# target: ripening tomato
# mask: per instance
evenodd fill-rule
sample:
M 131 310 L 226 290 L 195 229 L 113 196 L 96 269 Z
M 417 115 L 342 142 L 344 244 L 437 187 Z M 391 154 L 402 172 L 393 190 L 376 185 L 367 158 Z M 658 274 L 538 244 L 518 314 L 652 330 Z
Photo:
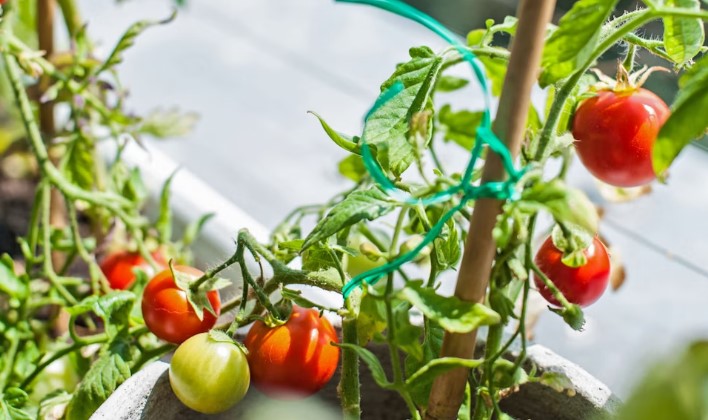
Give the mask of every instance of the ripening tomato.
M 205 309 L 203 313 L 203 319 L 199 320 L 192 306 L 188 301 L 186 292 L 177 287 L 170 269 L 166 269 L 158 274 L 149 281 L 144 291 L 142 301 L 142 314 L 148 328 L 158 337 L 166 341 L 178 344 L 197 334 L 208 331 L 214 326 L 219 315 L 221 304 L 218 291 L 210 291 L 207 295 L 209 301 L 216 314 L 212 314 Z M 176 265 L 172 269 L 196 277 L 203 276 L 203 272 L 192 267 Z
M 111 288 L 117 290 L 124 290 L 130 288 L 135 281 L 136 277 L 133 271 L 136 267 L 146 272 L 150 276 L 154 275 L 154 271 L 150 265 L 138 252 L 134 252 L 123 250 L 108 255 L 101 262 L 100 267 L 107 279 Z M 151 254 L 153 258 L 160 268 L 167 268 L 168 262 L 162 249 L 158 249 Z
M 271 396 L 280 397 L 304 397 L 316 393 L 329 381 L 337 368 L 339 357 L 339 348 L 330 343 L 338 342 L 335 330 L 326 318 L 320 317 L 317 310 L 293 306 L 292 314 L 285 324 L 270 329 L 263 321 L 256 321 L 243 341 L 247 349 L 252 382 L 259 390 Z
M 605 247 L 599 239 L 595 237 L 592 244 L 583 252 L 587 260 L 585 265 L 578 267 L 571 267 L 566 265 L 561 261 L 563 254 L 553 243 L 551 237 L 548 237 L 536 254 L 535 263 L 562 293 L 569 302 L 585 307 L 597 301 L 604 292 L 608 284 L 610 271 L 610 259 Z M 535 283 L 542 296 L 552 305 L 561 306 L 539 276 L 534 276 Z
M 574 115 L 572 131 L 578 156 L 584 165 L 595 177 L 608 184 L 619 187 L 632 187 L 647 184 L 656 178 L 652 164 L 652 149 L 660 129 L 670 114 L 670 110 L 663 100 L 650 91 L 642 88 L 615 90 L 600 90 L 597 95 L 582 102 Z
M 219 331 L 211 331 L 193 336 L 180 345 L 175 352 L 170 362 L 169 375 L 171 388 L 180 401 L 188 407 L 201 413 L 210 414 L 222 412 L 230 408 L 243 398 L 248 390 L 250 378 L 248 363 L 243 351 L 230 337 Z

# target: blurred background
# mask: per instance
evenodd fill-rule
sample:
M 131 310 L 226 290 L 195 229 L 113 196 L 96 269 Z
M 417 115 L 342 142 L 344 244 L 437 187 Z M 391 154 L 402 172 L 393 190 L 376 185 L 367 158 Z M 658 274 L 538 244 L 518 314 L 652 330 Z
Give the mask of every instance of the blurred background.
M 428 45 L 437 51 L 445 45 L 419 25 L 368 7 L 339 4 L 329 0 L 215 0 L 188 2 L 172 24 L 151 29 L 137 39 L 137 45 L 127 53 L 121 71 L 124 84 L 130 88 L 129 106 L 144 113 L 158 106 L 178 106 L 201 116 L 195 130 L 185 138 L 149 144 L 176 160 L 268 228 L 274 227 L 293 206 L 323 202 L 350 184 L 337 172 L 337 162 L 346 155 L 326 137 L 310 110 L 320 113 L 335 130 L 350 134 L 359 134 L 362 118 L 397 63 L 406 60 L 409 46 Z M 601 232 L 626 265 L 626 282 L 616 293 L 610 293 L 586 311 L 587 327 L 583 333 L 574 332 L 552 313 L 543 311 L 535 331 L 535 340 L 582 366 L 623 398 L 653 359 L 698 337 L 708 337 L 708 244 L 707 193 L 704 180 L 708 179 L 708 154 L 696 147 L 688 148 L 675 163 L 668 186 L 655 185 L 653 193 L 623 204 L 609 201 L 601 195 L 597 184 L 578 163 L 572 167 L 569 182 L 585 190 L 604 211 Z M 173 6 L 168 0 L 113 1 L 79 0 L 89 33 L 106 54 L 130 23 L 142 19 L 167 18 Z M 411 4 L 434 16 L 463 36 L 473 28 L 483 28 L 486 19 L 500 20 L 515 13 L 516 1 L 410 0 Z M 675 74 L 654 73 L 646 86 L 671 103 L 676 87 Z M 479 92 L 471 87 L 449 101 L 474 109 L 480 106 Z M 604 56 L 599 66 L 612 76 L 621 48 Z M 646 65 L 662 65 L 658 59 L 644 52 L 639 58 Z M 573 1 L 559 1 L 556 19 L 572 6 Z M 461 165 L 465 158 L 456 150 L 444 156 Z M 662 32 L 658 22 L 642 29 L 646 35 Z M 544 103 L 544 93 L 538 88 L 534 93 L 534 103 Z M 637 5 L 634 1 L 621 1 L 620 6 L 631 11 Z

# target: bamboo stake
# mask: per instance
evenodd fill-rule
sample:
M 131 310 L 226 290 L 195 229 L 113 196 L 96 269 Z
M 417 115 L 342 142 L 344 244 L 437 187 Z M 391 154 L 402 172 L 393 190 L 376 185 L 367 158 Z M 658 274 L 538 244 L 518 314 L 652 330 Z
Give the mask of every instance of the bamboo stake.
M 514 157 L 518 155 L 524 135 L 531 90 L 537 78 L 547 25 L 550 21 L 556 0 L 521 0 L 517 11 L 518 25 L 512 46 L 509 64 L 493 130 L 499 138 L 505 142 Z M 503 201 L 491 199 L 481 199 L 476 202 L 470 221 L 470 226 L 456 286 L 455 295 L 462 300 L 480 303 L 484 301 L 496 248 L 492 234 L 497 216 L 501 213 Z M 469 372 L 467 368 L 458 368 L 437 377 L 432 388 L 425 420 L 454 420 L 462 402 Z M 466 358 L 473 358 L 477 334 L 477 330 L 464 334 L 445 333 L 440 357 L 448 356 Z M 500 159 L 495 153 L 488 153 L 481 182 L 502 180 L 506 173 Z

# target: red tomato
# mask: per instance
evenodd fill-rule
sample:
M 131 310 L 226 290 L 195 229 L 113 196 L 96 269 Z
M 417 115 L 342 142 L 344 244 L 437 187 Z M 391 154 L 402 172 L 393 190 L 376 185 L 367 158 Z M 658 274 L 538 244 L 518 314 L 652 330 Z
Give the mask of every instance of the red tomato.
M 575 113 L 572 132 L 576 141 L 575 146 L 580 159 L 584 165 L 595 177 L 608 184 L 620 187 L 631 187 L 647 184 L 656 178 L 652 165 L 652 149 L 660 128 L 670 115 L 670 109 L 658 96 L 643 88 L 615 92 L 610 90 L 599 91 L 596 96 L 583 101 Z
M 587 263 L 579 267 L 569 267 L 561 261 L 563 254 L 553 243 L 550 236 L 537 252 L 535 259 L 536 264 L 540 269 L 562 293 L 569 302 L 585 307 L 597 301 L 604 292 L 608 284 L 610 271 L 610 259 L 605 247 L 599 239 L 594 238 L 593 243 L 583 252 L 587 259 Z M 538 276 L 534 276 L 534 281 L 542 296 L 552 305 L 561 306 L 544 283 Z
M 221 302 L 217 291 L 209 291 L 207 296 L 215 312 L 216 316 L 204 309 L 202 321 L 200 321 L 190 303 L 188 302 L 186 292 L 178 288 L 175 282 L 171 271 L 167 269 L 159 273 L 149 281 L 144 291 L 142 301 L 142 312 L 146 325 L 157 337 L 172 343 L 178 344 L 197 334 L 210 330 L 215 324 L 219 314 Z M 199 277 L 205 273 L 189 266 L 178 266 L 173 266 L 173 270 Z
M 150 276 L 154 274 L 154 270 L 138 252 L 123 251 L 119 251 L 108 255 L 101 263 L 100 266 L 112 289 L 121 290 L 128 289 L 134 282 L 136 278 L 133 269 L 137 267 L 143 270 Z M 162 268 L 168 267 L 168 262 L 163 251 L 158 249 L 151 254 L 156 263 Z
M 246 337 L 244 343 L 249 352 L 248 357 L 252 383 L 261 391 L 271 396 L 280 397 L 304 397 L 316 393 L 329 381 L 337 368 L 339 356 L 339 348 L 329 343 L 338 341 L 336 332 L 327 319 L 321 318 L 316 310 L 293 306 L 292 314 L 286 323 L 271 329 L 260 321 L 255 322 Z

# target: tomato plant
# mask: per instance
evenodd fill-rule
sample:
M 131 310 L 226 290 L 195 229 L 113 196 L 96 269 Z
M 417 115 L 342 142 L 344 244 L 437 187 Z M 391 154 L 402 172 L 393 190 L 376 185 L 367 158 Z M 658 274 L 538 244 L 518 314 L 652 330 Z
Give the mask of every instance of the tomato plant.
M 142 312 L 146 325 L 155 335 L 164 340 L 173 343 L 180 343 L 197 334 L 205 332 L 213 327 L 220 313 L 221 303 L 218 292 L 214 290 L 208 292 L 207 297 L 213 309 L 213 313 L 204 308 L 202 317 L 198 316 L 187 297 L 187 292 L 177 286 L 173 273 L 183 273 L 197 278 L 203 276 L 203 272 L 192 267 L 178 265 L 171 268 L 164 270 L 153 277 L 144 289 L 142 301 Z
M 618 90 L 600 90 L 597 95 L 583 101 L 575 113 L 572 130 L 578 155 L 583 164 L 595 177 L 608 184 L 620 187 L 633 187 L 649 183 L 656 178 L 652 162 L 652 150 L 660 129 L 669 116 L 670 110 L 663 100 L 650 91 L 643 88 L 626 88 Z
M 550 280 L 570 303 L 576 304 L 585 307 L 597 301 L 605 291 L 609 282 L 610 268 L 610 258 L 604 245 L 598 238 L 594 238 L 590 246 L 582 251 L 586 258 L 586 263 L 578 267 L 570 267 L 563 262 L 563 252 L 554 245 L 552 238 L 548 237 L 539 249 L 535 257 L 535 261 L 538 267 Z M 551 304 L 557 306 L 562 306 L 543 280 L 536 274 L 534 281 L 541 295 Z
M 136 268 L 146 272 L 149 276 L 154 274 L 151 266 L 142 256 L 139 252 L 134 252 L 123 250 L 108 254 L 101 262 L 100 266 L 112 289 L 123 290 L 130 288 L 135 281 L 136 277 L 133 270 Z M 161 268 L 166 268 L 168 264 L 164 251 L 160 249 L 155 251 L 151 254 L 156 264 Z
M 284 324 L 271 328 L 261 321 L 256 321 L 247 334 L 244 344 L 248 350 L 248 358 L 253 384 L 261 391 L 272 396 L 308 396 L 320 390 L 331 378 L 337 367 L 339 359 L 339 349 L 330 343 L 338 343 L 337 333 L 327 319 L 320 316 L 317 310 L 293 306 L 291 315 Z
M 210 414 L 222 412 L 230 408 L 244 397 L 249 388 L 250 378 L 248 362 L 241 348 L 232 339 L 222 332 L 212 331 L 194 335 L 179 346 L 170 361 L 169 376 L 171 388 L 180 401 L 190 408 L 201 413 Z
M 2 106 L 17 105 L 7 132 L 23 146 L 10 148 L 30 160 L 28 177 L 37 187 L 17 262 L 0 256 L 0 411 L 15 418 L 31 418 L 54 408 L 69 420 L 88 418 L 118 386 L 149 362 L 169 352 L 180 342 L 170 372 L 173 390 L 186 404 L 203 412 L 221 411 L 241 398 L 248 384 L 244 356 L 230 340 L 240 328 L 256 321 L 246 338 L 253 384 L 270 395 L 311 395 L 328 382 L 341 359 L 340 398 L 346 418 L 360 418 L 359 361 L 365 362 L 383 388 L 397 391 L 413 419 L 424 417 L 489 419 L 505 417 L 499 401 L 527 382 L 558 386 L 545 376 L 525 371 L 527 297 L 534 282 L 568 326 L 581 330 L 584 320 L 581 308 L 601 296 L 607 281 L 607 253 L 596 237 L 600 220 L 587 194 L 565 182 L 572 161 L 573 135 L 581 161 L 598 178 L 617 186 L 640 185 L 662 176 L 683 148 L 708 128 L 708 65 L 703 24 L 708 14 L 695 0 L 674 3 L 651 1 L 626 14 L 616 11 L 617 0 L 577 0 L 556 24 L 540 25 L 541 68 L 513 66 L 504 38 L 530 39 L 519 33 L 525 27 L 512 17 L 469 32 L 464 45 L 443 28 L 391 0 L 371 1 L 426 25 L 453 45 L 438 51 L 422 46 L 411 48 L 405 62 L 393 68 L 357 135 L 344 135 L 315 114 L 327 137 L 346 154 L 337 168 L 352 184 L 325 202 L 293 209 L 264 244 L 244 230 L 238 233 L 234 255 L 204 273 L 190 266 L 174 266 L 155 275 L 143 290 L 133 285 L 132 269 L 150 259 L 149 245 L 159 243 L 190 265 L 188 246 L 210 215 L 194 221 L 178 241 L 172 236 L 169 178 L 160 193 L 156 219 L 143 214 L 148 194 L 139 172 L 121 159 L 127 141 L 173 136 L 191 123 L 188 115 L 153 113 L 142 117 L 127 110 L 118 64 L 143 31 L 167 21 L 140 21 L 129 27 L 106 56 L 98 54 L 73 0 L 58 0 L 64 20 L 53 16 L 47 1 L 4 2 L 0 23 Z M 462 62 L 474 66 L 474 75 L 486 74 L 491 97 L 516 89 L 520 68 L 548 92 L 547 106 L 540 108 L 515 100 L 518 132 L 494 137 L 490 110 L 448 104 L 447 93 L 463 89 L 471 80 L 453 69 Z M 680 74 L 679 89 L 670 109 L 632 79 L 609 88 L 597 88 L 595 64 L 616 45 L 627 45 L 623 65 L 628 72 L 637 67 L 635 50 L 667 61 Z M 485 354 L 474 360 L 457 357 L 443 339 L 467 337 L 481 326 L 488 327 Z M 79 385 L 50 395 L 38 384 L 63 357 Z M 474 302 L 468 296 L 440 294 L 447 271 L 483 281 Z M 548 239 L 534 259 L 532 244 L 540 211 L 554 219 L 558 250 Z M 243 280 L 237 293 L 222 304 L 217 290 L 232 283 L 216 275 L 236 263 Z M 126 239 L 138 251 L 96 260 L 113 238 Z M 343 295 L 343 305 L 335 309 L 302 291 L 303 286 Z M 463 168 L 449 166 L 438 149 L 460 147 L 452 152 L 478 157 Z M 373 341 L 389 346 L 390 375 L 365 345 Z M 64 21 L 71 50 L 67 52 L 52 44 L 53 24 Z M 439 383 L 458 368 L 474 370 L 441 396 Z M 341 315 L 341 343 L 330 324 L 318 315 L 324 310 Z M 469 219 L 479 212 L 487 215 L 489 232 L 471 231 Z M 483 270 L 472 271 L 462 253 L 474 251 L 479 244 Z M 662 39 L 645 36 L 639 29 L 655 20 L 662 19 Z M 495 154 L 501 159 L 499 176 L 488 176 L 482 161 Z M 104 162 L 97 145 L 113 141 L 118 152 Z M 291 317 L 281 325 L 268 327 L 262 319 L 277 319 L 294 303 Z M 517 339 L 522 350 L 512 361 L 502 357 Z M 522 143 L 519 155 L 498 140 Z M 237 315 L 216 326 L 220 312 Z M 509 338 L 502 334 L 508 325 L 516 325 Z M 158 266 L 166 264 L 162 255 L 152 255 Z M 63 118 L 55 118 L 55 104 L 63 109 Z M 429 414 L 440 407 L 453 412 Z M 141 311 L 134 308 L 142 292 Z

